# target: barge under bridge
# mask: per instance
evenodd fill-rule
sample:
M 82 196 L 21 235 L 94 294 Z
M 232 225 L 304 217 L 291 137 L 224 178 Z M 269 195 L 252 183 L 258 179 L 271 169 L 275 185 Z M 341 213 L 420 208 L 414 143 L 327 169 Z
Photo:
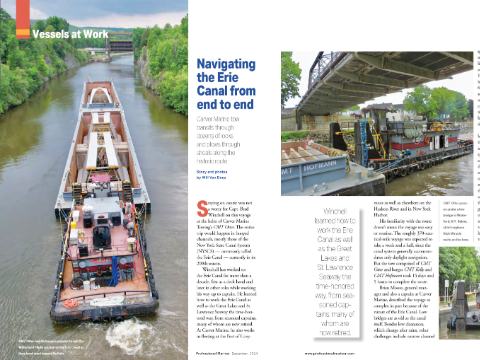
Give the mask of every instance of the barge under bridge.
M 473 52 L 337 52 L 325 53 L 321 51 L 317 56 L 309 72 L 309 88 L 299 103 L 296 109 L 297 124 L 301 115 L 325 116 L 365 102 L 381 96 L 402 91 L 404 89 L 412 88 L 431 81 L 449 79 L 454 75 L 468 71 L 473 70 Z

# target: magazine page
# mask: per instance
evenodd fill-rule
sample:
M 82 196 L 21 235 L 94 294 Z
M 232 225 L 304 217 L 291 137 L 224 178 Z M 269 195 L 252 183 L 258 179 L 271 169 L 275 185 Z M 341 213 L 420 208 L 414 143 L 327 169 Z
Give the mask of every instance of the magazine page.
M 262 359 L 424 357 L 469 355 L 469 350 L 455 341 L 480 339 L 480 279 L 477 145 L 478 52 L 467 38 L 474 24 L 469 11 L 406 3 L 393 7 L 375 2 L 326 4 L 307 0 L 294 3 L 201 1 L 77 2 L 48 2 L 40 0 L 3 0 L 0 11 L 0 151 L 1 247 L 0 258 L 1 358 L 10 359 L 228 359 L 237 357 Z

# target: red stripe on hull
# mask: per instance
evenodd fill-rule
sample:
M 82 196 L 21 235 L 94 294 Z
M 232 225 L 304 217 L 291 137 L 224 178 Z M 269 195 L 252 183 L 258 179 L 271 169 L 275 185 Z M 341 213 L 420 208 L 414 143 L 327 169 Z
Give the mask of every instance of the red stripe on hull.
M 430 145 L 428 145 L 423 141 L 419 143 L 418 144 L 414 143 L 403 144 L 403 146 L 402 148 L 402 144 L 392 144 L 392 146 L 391 146 L 393 150 L 407 150 L 414 149 L 418 148 L 425 147 L 429 148 Z M 457 140 L 456 136 L 455 138 L 449 138 L 449 143 L 456 142 Z

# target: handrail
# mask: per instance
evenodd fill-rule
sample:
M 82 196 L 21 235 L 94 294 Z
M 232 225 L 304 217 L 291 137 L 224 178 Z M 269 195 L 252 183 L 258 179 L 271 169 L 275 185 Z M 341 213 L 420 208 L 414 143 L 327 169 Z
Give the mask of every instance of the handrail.
M 150 290 L 128 290 L 124 291 L 120 291 L 104 293 L 90 294 L 80 295 L 75 297 L 71 297 L 67 299 L 60 299 L 57 301 L 61 302 L 65 301 L 69 299 L 73 299 L 82 298 L 86 301 L 85 297 L 90 296 L 96 296 L 103 295 L 103 297 L 107 297 L 105 295 L 118 293 L 122 293 L 126 296 L 127 296 L 126 292 L 131 293 L 150 293 Z
M 375 134 L 375 135 L 372 134 L 372 136 L 378 137 L 377 138 L 377 144 L 376 144 L 378 149 L 380 148 L 378 145 L 379 143 L 383 151 L 383 158 L 386 159 L 386 155 L 387 155 L 386 151 L 383 145 L 383 143 L 381 139 L 380 134 L 378 134 L 372 121 L 370 117 L 368 117 L 368 120 L 371 127 L 374 130 Z

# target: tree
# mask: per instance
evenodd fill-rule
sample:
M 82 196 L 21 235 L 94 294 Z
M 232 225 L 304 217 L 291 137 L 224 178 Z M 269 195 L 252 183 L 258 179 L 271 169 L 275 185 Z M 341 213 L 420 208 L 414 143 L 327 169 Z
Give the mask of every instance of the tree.
M 441 88 L 436 88 L 432 90 L 431 94 L 431 98 L 435 100 L 436 105 L 436 109 L 435 109 L 437 113 L 440 118 L 445 118 L 452 112 L 454 104 L 455 96 L 455 92 L 448 89 L 444 87 L 439 87 Z
M 55 28 L 51 25 L 49 25 L 45 28 L 45 32 L 55 32 Z
M 148 40 L 148 39 L 150 35 L 151 28 L 149 27 L 148 26 L 146 30 L 142 32 L 140 44 L 140 48 L 144 48 L 142 47 L 147 46 Z
M 450 113 L 450 119 L 454 121 L 459 120 L 461 120 L 468 116 L 469 116 L 470 110 L 469 106 L 469 102 L 465 97 L 464 95 L 458 92 L 454 91 L 453 90 L 454 96 L 454 98 L 452 110 Z
M 53 31 L 61 32 L 63 30 L 66 32 L 70 31 L 69 30 L 69 26 L 70 26 L 66 19 L 60 18 L 56 16 L 52 16 L 54 17 L 49 17 L 46 22 L 47 27 L 47 29 L 50 24 L 54 29 Z
M 35 30 L 40 30 L 38 31 L 42 32 L 44 31 L 46 27 L 46 23 L 42 20 L 38 20 L 35 24 L 34 26 Z
M 357 105 L 354 106 L 343 110 L 342 109 L 342 113 L 347 113 L 349 109 L 350 110 L 355 111 L 360 109 L 361 108 Z
M 413 91 L 407 94 L 403 102 L 404 106 L 407 111 L 415 111 L 418 115 L 425 116 L 429 119 L 435 118 L 438 114 L 436 111 L 437 105 L 434 98 L 432 100 L 432 89 L 426 86 L 418 86 L 420 87 L 415 87 Z
M 183 19 L 182 17 L 180 28 L 181 28 L 181 32 L 184 36 L 188 38 L 188 13 Z
M 11 16 L 2 8 L 0 8 L 0 22 L 2 23 L 6 21 L 12 20 Z
M 283 109 L 287 101 L 291 98 L 298 96 L 300 96 L 298 87 L 301 76 L 301 70 L 298 63 L 294 62 L 292 59 L 292 52 L 281 52 L 281 105 Z

